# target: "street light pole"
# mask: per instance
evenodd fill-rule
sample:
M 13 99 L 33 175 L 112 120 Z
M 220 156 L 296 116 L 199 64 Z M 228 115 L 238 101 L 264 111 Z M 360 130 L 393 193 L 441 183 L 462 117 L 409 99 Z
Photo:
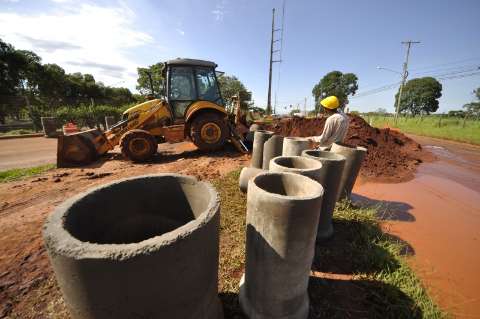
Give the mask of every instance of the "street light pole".
M 421 43 L 418 41 L 403 41 L 402 44 L 406 44 L 407 46 L 406 56 L 405 61 L 403 65 L 403 69 L 402 80 L 399 91 L 396 108 L 395 117 L 394 119 L 396 124 L 399 113 L 402 96 L 403 90 L 403 88 L 406 82 L 406 80 L 408 76 L 408 64 L 411 45 Z

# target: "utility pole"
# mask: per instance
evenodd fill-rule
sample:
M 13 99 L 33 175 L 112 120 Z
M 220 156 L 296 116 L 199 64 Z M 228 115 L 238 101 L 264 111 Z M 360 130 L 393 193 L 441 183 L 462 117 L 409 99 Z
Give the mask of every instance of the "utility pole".
M 400 107 L 402 96 L 403 88 L 406 82 L 406 80 L 408 76 L 408 65 L 410 50 L 412 44 L 418 44 L 421 42 L 419 41 L 412 41 L 408 40 L 410 41 L 404 41 L 400 43 L 408 45 L 407 46 L 405 61 L 403 65 L 403 69 L 402 80 L 397 101 L 395 116 L 394 120 L 396 124 L 398 116 L 399 115 Z
M 274 35 L 276 31 L 280 31 L 280 29 L 275 29 L 275 8 L 273 8 L 272 11 L 272 25 L 271 36 L 270 51 L 269 72 L 268 96 L 267 103 L 266 114 L 272 114 L 271 96 L 272 74 L 272 69 L 273 63 L 281 62 L 281 60 L 273 60 L 273 55 L 274 53 L 280 51 L 278 50 L 274 50 L 274 43 L 280 41 L 274 39 Z
M 307 117 L 306 104 L 307 106 L 307 97 L 305 97 L 304 100 L 304 117 Z

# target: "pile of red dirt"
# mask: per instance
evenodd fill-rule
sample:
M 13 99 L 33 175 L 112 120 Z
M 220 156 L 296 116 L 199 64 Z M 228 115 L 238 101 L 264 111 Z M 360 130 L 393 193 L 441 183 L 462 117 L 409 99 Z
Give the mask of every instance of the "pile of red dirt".
M 404 181 L 412 178 L 417 165 L 430 156 L 422 150 L 421 145 L 400 132 L 386 128 L 381 129 L 372 127 L 362 118 L 358 116 L 349 114 L 350 123 L 348 132 L 344 142 L 349 145 L 366 147 L 368 151 L 360 172 L 361 176 L 367 179 L 375 179 L 376 181 L 393 182 Z M 316 136 L 321 135 L 325 123 L 326 117 L 312 119 L 300 118 L 286 118 L 276 121 L 265 128 L 283 136 L 295 136 L 299 137 Z

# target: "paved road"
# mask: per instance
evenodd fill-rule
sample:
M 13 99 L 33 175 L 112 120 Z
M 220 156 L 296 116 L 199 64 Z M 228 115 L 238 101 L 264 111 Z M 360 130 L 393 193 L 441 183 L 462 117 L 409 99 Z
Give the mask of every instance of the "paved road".
M 478 272 L 480 268 L 480 252 L 479 248 L 480 236 L 480 146 L 466 144 L 424 137 L 410 136 L 437 156 L 438 160 L 432 163 L 422 163 L 413 181 L 397 184 L 382 184 L 370 183 L 355 185 L 356 200 L 376 203 L 381 202 L 386 205 L 389 211 L 385 218 L 384 229 L 408 243 L 414 255 L 410 262 L 436 301 L 455 318 L 480 318 L 480 300 L 478 290 L 480 283 Z
M 5 139 L 0 139 L 0 171 L 16 168 L 31 167 L 45 164 L 54 163 L 56 162 L 56 155 L 57 139 L 53 138 L 37 137 L 33 137 L 31 138 Z

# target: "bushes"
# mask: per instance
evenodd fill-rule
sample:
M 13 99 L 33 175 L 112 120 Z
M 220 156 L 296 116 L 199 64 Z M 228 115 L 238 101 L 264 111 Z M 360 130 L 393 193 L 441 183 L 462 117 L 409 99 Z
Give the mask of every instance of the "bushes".
M 83 105 L 78 107 L 69 107 L 65 106 L 58 109 L 55 113 L 55 115 L 58 119 L 60 123 L 64 124 L 68 122 L 73 122 L 80 127 L 87 127 L 91 128 L 98 127 L 96 128 L 104 127 L 105 123 L 105 116 L 114 116 L 116 120 L 119 120 L 123 112 L 123 108 L 120 108 L 112 106 L 105 105 L 87 106 Z

